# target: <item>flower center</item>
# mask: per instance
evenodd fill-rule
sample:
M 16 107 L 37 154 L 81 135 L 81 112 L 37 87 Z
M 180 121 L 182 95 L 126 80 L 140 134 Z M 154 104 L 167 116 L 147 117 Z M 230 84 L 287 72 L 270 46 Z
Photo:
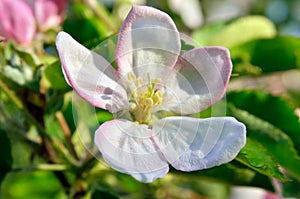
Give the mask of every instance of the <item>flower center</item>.
M 132 73 L 131 72 L 128 76 L 128 83 L 131 89 L 130 104 L 130 113 L 134 121 L 135 121 L 141 124 L 149 124 L 152 118 L 152 111 L 153 107 L 160 105 L 161 105 L 162 101 L 162 92 L 159 90 L 154 88 L 157 84 L 161 83 L 161 79 L 157 79 L 151 80 L 149 72 L 147 75 L 148 79 L 147 87 L 143 86 L 143 79 L 140 77 L 136 78 L 136 76 Z

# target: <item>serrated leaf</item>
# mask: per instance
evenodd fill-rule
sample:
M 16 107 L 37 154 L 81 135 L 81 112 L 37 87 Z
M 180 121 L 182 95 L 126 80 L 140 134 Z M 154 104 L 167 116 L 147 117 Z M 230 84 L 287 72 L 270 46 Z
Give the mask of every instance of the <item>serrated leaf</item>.
M 288 172 L 299 180 L 300 180 L 300 159 L 294 147 L 292 140 L 282 131 L 271 124 L 255 116 L 244 110 L 239 109 L 235 107 L 230 103 L 228 106 L 230 114 L 246 125 L 247 131 L 247 136 L 263 145 L 270 153 L 280 165 L 288 171 Z
M 280 171 L 278 167 L 279 165 L 277 162 L 267 149 L 260 143 L 251 139 L 252 138 L 247 138 L 247 141 L 245 146 L 240 152 L 236 158 L 236 160 L 242 163 L 258 172 L 267 176 L 275 178 L 281 181 L 286 181 L 287 179 L 285 175 Z
M 298 38 L 288 37 L 278 37 L 270 39 L 262 39 L 251 41 L 240 46 L 237 46 L 231 49 L 231 55 L 234 66 L 234 72 L 238 72 L 236 68 L 247 70 L 248 65 L 252 65 L 260 68 L 261 72 L 259 73 L 267 73 L 286 70 L 298 68 L 300 67 L 300 41 Z
M 263 91 L 242 91 L 240 92 L 232 92 L 227 95 L 227 100 L 233 103 L 237 108 L 245 110 L 250 113 L 270 123 L 280 129 L 288 135 L 292 140 L 296 144 L 294 145 L 300 155 L 300 124 L 297 117 L 294 112 L 294 108 L 292 108 L 283 98 L 273 96 Z
M 0 184 L 8 172 L 11 170 L 13 161 L 12 159 L 11 150 L 11 144 L 9 139 L 5 132 L 1 128 L 0 130 L 0 163 L 1 161 L 0 168 Z

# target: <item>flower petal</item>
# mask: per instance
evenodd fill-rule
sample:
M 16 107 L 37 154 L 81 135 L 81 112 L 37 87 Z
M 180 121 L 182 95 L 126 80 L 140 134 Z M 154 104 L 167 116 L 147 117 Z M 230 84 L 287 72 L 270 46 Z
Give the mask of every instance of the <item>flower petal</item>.
M 198 112 L 207 108 L 221 99 L 225 92 L 232 70 L 232 65 L 228 49 L 221 47 L 206 47 L 191 50 L 182 55 L 179 59 L 175 67 L 175 72 L 170 75 L 166 83 L 166 87 L 164 95 L 164 103 L 166 105 L 161 107 L 172 112 L 184 114 L 190 114 Z
M 101 56 L 85 48 L 76 41 L 68 34 L 64 32 L 60 32 L 57 37 L 56 45 L 62 65 L 62 68 L 65 75 L 65 78 L 69 84 L 82 98 L 94 106 L 108 110 L 113 113 L 126 108 L 128 105 L 127 95 L 125 90 L 116 82 L 117 78 L 114 70 L 110 64 Z
M 215 166 L 228 162 L 235 158 L 241 148 L 245 145 L 246 139 L 246 130 L 244 125 L 231 117 L 220 117 L 204 119 L 200 119 L 184 117 L 167 117 L 169 118 L 162 119 L 153 124 L 153 129 L 156 133 L 154 140 L 164 155 L 164 156 L 173 167 L 179 170 L 186 171 L 191 171 L 209 168 Z
M 35 21 L 34 17 L 33 12 L 24 0 L 2 0 L 0 3 L 0 35 L 26 45 L 30 43 L 33 39 L 35 35 L 36 30 Z
M 173 67 L 180 52 L 181 45 L 180 44 L 180 37 L 176 27 L 170 16 L 163 12 L 151 7 L 143 6 L 133 6 L 130 12 L 124 22 L 120 30 L 116 55 L 116 60 L 120 77 L 125 77 L 130 72 L 135 72 L 136 76 L 142 76 L 148 72 L 150 72 L 151 77 L 154 78 L 163 77 L 162 73 L 155 70 L 147 71 L 154 67 L 162 67 L 168 69 Z
M 167 163 L 161 153 L 152 140 L 151 131 L 146 125 L 141 125 L 125 120 L 112 120 L 101 125 L 95 133 L 95 143 L 102 154 L 105 161 L 113 168 L 118 171 L 132 175 L 136 179 L 143 182 L 151 182 L 158 178 L 162 177 L 167 174 L 169 168 Z

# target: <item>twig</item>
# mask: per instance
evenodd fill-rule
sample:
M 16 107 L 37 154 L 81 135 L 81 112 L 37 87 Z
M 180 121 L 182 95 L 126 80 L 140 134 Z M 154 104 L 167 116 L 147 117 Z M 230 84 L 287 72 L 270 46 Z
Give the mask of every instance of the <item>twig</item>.
M 101 21 L 102 22 L 108 27 L 110 31 L 112 31 L 113 34 L 116 33 L 116 29 L 110 22 L 104 14 L 103 15 L 104 11 L 103 8 L 101 8 L 98 2 L 94 0 L 83 0 L 83 1 L 94 13 Z
M 69 127 L 63 115 L 59 110 L 55 115 L 61 127 L 67 142 L 68 146 L 68 147 L 70 150 L 72 154 L 77 160 L 79 159 L 74 146 L 71 139 L 71 132 Z
M 68 169 L 69 167 L 67 165 L 59 164 L 40 164 L 36 165 L 32 165 L 27 167 L 16 167 L 12 169 L 12 172 L 27 171 L 43 170 L 46 171 L 64 171 Z
M 0 89 L 4 91 L 4 92 L 10 99 L 13 104 L 23 113 L 27 120 L 35 126 L 41 136 L 44 145 L 42 145 L 47 154 L 50 158 L 49 164 L 50 163 L 55 163 L 57 160 L 57 156 L 55 150 L 54 152 L 53 143 L 53 138 L 47 134 L 44 128 L 44 124 L 40 124 L 29 112 L 23 104 L 21 100 L 16 96 L 14 92 L 11 91 L 1 79 L 0 80 Z M 67 179 L 65 175 L 62 171 L 54 171 L 55 176 L 58 178 L 61 184 L 64 188 L 67 194 L 68 192 L 69 194 L 69 189 L 71 186 Z

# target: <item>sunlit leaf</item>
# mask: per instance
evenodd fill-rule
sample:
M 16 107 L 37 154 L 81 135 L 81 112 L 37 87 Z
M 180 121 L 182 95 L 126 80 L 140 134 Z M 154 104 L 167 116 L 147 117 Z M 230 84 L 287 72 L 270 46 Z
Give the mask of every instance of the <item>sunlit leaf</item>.
M 192 34 L 192 38 L 195 39 L 200 46 L 207 46 L 211 42 L 212 38 L 216 37 L 216 35 L 227 25 L 223 22 L 214 22 L 216 23 L 211 23 L 206 25 L 198 30 L 197 30 Z
M 2 189 L 0 193 L 0 198 L 13 199 L 42 199 L 40 198 L 47 199 L 65 199 L 68 197 L 64 193 L 63 189 L 58 180 L 52 172 L 38 171 L 34 172 L 18 172 L 10 173 L 5 180 L 2 185 Z
M 300 67 L 300 41 L 298 38 L 288 37 L 278 37 L 270 39 L 262 39 L 251 41 L 240 46 L 237 46 L 231 49 L 231 56 L 233 61 L 234 67 L 234 72 L 240 73 L 240 71 L 236 71 L 236 69 L 247 71 L 247 68 L 251 65 L 259 67 L 260 73 L 266 73 L 286 70 L 298 68 Z
M 261 38 L 273 38 L 276 34 L 276 29 L 274 25 L 270 20 L 265 17 L 261 16 L 248 16 L 239 18 L 226 25 L 220 23 L 216 23 L 203 28 L 196 32 L 193 37 L 200 43 L 204 43 L 203 41 L 204 39 L 206 45 L 219 45 L 224 46 L 230 48 L 237 45 L 256 39 Z

